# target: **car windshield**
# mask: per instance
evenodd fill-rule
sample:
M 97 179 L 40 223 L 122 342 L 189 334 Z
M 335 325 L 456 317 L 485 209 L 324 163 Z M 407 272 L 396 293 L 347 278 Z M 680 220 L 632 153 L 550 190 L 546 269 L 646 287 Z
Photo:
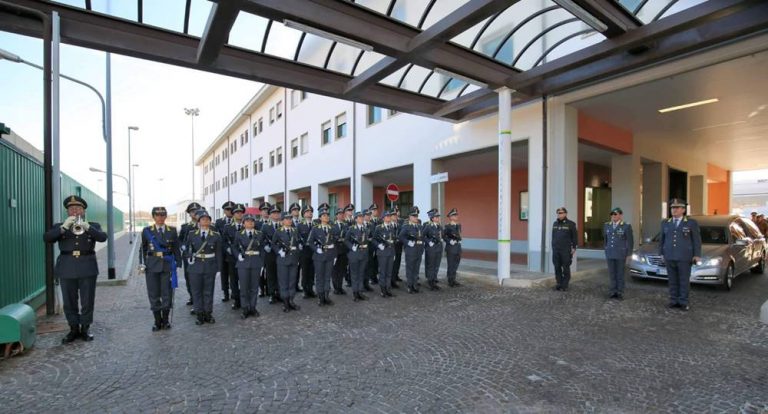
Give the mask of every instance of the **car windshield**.
M 701 239 L 703 244 L 728 244 L 727 228 L 719 226 L 701 226 L 700 229 Z M 660 242 L 660 232 L 651 240 L 654 242 Z

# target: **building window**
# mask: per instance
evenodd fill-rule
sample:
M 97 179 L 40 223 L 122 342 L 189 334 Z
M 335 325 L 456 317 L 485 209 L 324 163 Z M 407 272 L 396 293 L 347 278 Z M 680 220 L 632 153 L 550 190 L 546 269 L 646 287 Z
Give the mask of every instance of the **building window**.
M 270 154 L 270 159 L 269 163 L 270 167 L 271 168 L 275 166 L 275 151 L 271 151 Z
M 279 119 L 281 118 L 283 114 L 282 107 L 282 101 L 279 101 L 276 106 L 277 119 Z
M 306 99 L 306 95 L 307 96 L 305 91 L 297 90 L 293 90 L 291 94 L 291 102 L 292 108 L 294 108 L 299 105 L 302 101 Z
M 253 132 L 254 132 L 253 136 L 255 137 L 258 133 L 258 121 L 255 121 L 253 125 Z
M 323 123 L 321 129 L 321 145 L 325 145 L 330 143 L 332 138 L 332 134 L 331 123 L 330 121 L 326 121 L 328 122 Z
M 245 178 L 248 178 L 249 174 L 249 166 L 247 164 L 242 168 L 244 168 L 244 172 Z
M 282 163 L 283 157 L 283 149 L 284 148 L 281 147 L 277 148 L 277 163 L 278 165 Z
M 301 135 L 300 140 L 300 152 L 302 155 L 308 153 L 308 144 L 309 146 L 308 139 L 308 133 L 305 133 Z
M 291 141 L 291 159 L 296 158 L 299 154 L 299 145 L 298 138 L 296 138 Z
M 222 180 L 222 185 L 225 189 L 228 185 L 228 177 L 224 177 Z
M 263 157 L 260 157 L 258 161 L 258 171 L 259 173 L 263 172 Z
M 248 143 L 249 137 L 249 129 L 246 129 L 244 132 L 244 143 Z
M 275 108 L 270 108 L 270 112 L 269 119 L 270 125 L 274 123 L 275 121 Z
M 253 173 L 255 176 L 258 172 L 258 161 L 254 161 L 253 164 Z
M 258 121 L 258 133 L 261 133 L 263 130 L 263 119 L 261 116 Z
M 390 117 L 390 118 L 400 113 L 399 112 L 399 111 L 393 109 L 389 109 L 388 112 L 388 117 Z
M 228 158 L 228 154 L 229 154 L 228 148 L 225 148 L 222 152 L 222 159 L 226 159 Z
M 340 139 L 347 136 L 347 128 L 346 113 L 342 113 L 342 114 L 337 116 L 335 120 L 336 122 L 336 139 Z
M 382 108 L 373 106 L 368 106 L 367 111 L 367 124 L 368 126 L 376 124 L 382 121 Z

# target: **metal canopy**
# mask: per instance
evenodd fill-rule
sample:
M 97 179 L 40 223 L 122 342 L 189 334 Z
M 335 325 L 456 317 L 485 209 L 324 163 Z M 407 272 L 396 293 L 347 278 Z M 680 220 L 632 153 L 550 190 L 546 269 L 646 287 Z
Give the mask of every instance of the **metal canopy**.
M 55 10 L 60 14 L 62 42 L 272 84 L 451 121 L 463 121 L 495 111 L 498 104 L 494 90 L 503 86 L 515 90 L 512 105 L 574 88 L 768 30 L 768 2 L 753 0 L 361 0 L 162 0 L 69 0 L 65 1 L 13 0 L 16 5 L 49 14 Z M 40 18 L 13 10 L 0 2 L 0 30 L 42 37 Z

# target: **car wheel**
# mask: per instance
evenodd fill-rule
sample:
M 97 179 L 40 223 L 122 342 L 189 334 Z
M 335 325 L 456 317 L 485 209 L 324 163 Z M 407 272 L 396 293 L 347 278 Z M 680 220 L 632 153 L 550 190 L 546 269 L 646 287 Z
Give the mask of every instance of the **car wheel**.
M 733 286 L 734 277 L 734 267 L 732 262 L 728 267 L 725 274 L 723 282 L 722 287 L 724 290 L 729 291 L 731 290 Z
M 764 254 L 760 260 L 757 266 L 756 266 L 751 269 L 753 273 L 758 274 L 763 274 L 765 270 L 766 259 Z

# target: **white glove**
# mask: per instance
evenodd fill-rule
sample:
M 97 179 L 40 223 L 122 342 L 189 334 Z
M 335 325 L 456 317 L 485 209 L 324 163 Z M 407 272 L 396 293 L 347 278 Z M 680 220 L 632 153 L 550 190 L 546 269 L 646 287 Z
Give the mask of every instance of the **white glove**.
M 301 243 L 298 244 L 298 249 L 301 250 L 303 249 L 303 247 Z
M 454 245 L 457 243 L 455 239 L 454 241 L 453 239 L 449 241 L 449 244 Z
M 188 260 L 188 264 L 191 265 L 193 265 L 195 263 L 195 259 L 193 258 L 189 258 Z
M 435 243 L 431 241 L 428 243 L 429 247 L 433 247 Z
M 239 254 L 238 256 L 238 260 L 242 262 L 243 260 L 244 262 L 244 258 L 242 254 Z
M 285 251 L 281 250 L 279 252 L 280 257 L 283 258 L 287 255 L 286 254 Z
M 216 272 L 215 277 L 216 279 L 220 279 L 221 275 L 221 274 L 220 270 L 219 272 Z
M 141 274 L 145 273 L 146 267 L 144 264 L 140 264 L 138 269 L 140 274 Z
M 187 246 L 185 245 L 183 245 L 180 247 L 182 252 L 185 252 L 187 248 Z
M 271 252 L 272 250 L 271 246 L 269 245 L 265 245 L 264 250 L 267 252 Z
M 232 254 L 231 249 L 230 247 L 227 247 L 226 252 L 231 255 Z
M 382 244 L 381 244 L 378 246 L 379 250 L 383 251 L 385 250 L 385 246 Z
M 352 251 L 357 251 L 357 245 L 353 245 L 352 247 Z
M 409 243 L 407 243 L 409 247 L 414 247 L 415 245 L 415 241 L 411 241 L 413 240 L 409 241 L 407 242 Z
M 316 251 L 318 254 L 322 254 L 323 252 L 322 248 L 318 247 L 316 250 Z
M 61 228 L 68 229 L 69 229 L 76 220 L 76 217 L 74 216 L 68 216 L 64 221 L 61 226 Z
M 90 227 L 90 225 L 87 221 L 83 221 L 81 224 L 81 227 L 86 231 L 88 231 Z

